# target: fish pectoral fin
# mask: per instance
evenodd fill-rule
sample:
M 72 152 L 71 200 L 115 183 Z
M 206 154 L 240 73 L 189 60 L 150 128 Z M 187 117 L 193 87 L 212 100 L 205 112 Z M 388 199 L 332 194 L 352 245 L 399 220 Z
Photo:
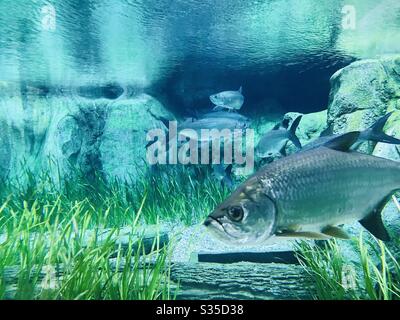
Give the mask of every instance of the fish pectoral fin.
M 344 230 L 339 227 L 333 226 L 328 226 L 323 229 L 322 228 L 322 233 L 328 236 L 340 239 L 344 239 L 346 240 L 350 239 L 350 237 Z
M 300 238 L 314 239 L 321 240 L 325 240 L 329 238 L 327 235 L 320 233 L 316 232 L 298 231 L 281 231 L 283 232 L 279 232 L 275 235 L 278 237 Z
M 381 213 L 389 200 L 392 197 L 390 196 L 384 199 L 372 213 L 365 218 L 359 221 L 361 225 L 377 238 L 383 241 L 390 241 L 390 237 L 383 223 Z

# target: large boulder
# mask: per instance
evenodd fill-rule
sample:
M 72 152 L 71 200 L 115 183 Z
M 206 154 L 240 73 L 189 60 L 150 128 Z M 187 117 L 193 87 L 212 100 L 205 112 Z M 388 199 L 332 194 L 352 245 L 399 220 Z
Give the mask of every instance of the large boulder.
M 22 175 L 23 171 L 28 169 L 35 172 L 39 171 L 50 162 L 47 156 L 53 156 L 52 144 L 54 143 L 56 134 L 55 134 L 58 121 L 69 113 L 74 113 L 76 108 L 71 100 L 56 98 L 51 98 L 41 95 L 35 95 L 23 94 L 18 90 L 7 95 L 3 94 L 0 97 L 0 169 L 1 167 L 0 177 L 17 177 Z
M 327 109 L 319 112 L 307 114 L 303 114 L 294 112 L 287 113 L 284 117 L 284 120 L 288 120 L 289 126 L 290 127 L 295 119 L 300 116 L 302 116 L 300 123 L 296 131 L 296 135 L 299 139 L 303 146 L 304 145 L 313 140 L 319 137 L 323 131 L 327 128 Z
M 357 130 L 364 130 L 373 124 L 382 116 L 389 112 L 400 108 L 400 56 L 391 56 L 373 60 L 364 60 L 355 62 L 335 73 L 331 79 L 331 87 L 330 100 L 328 110 L 328 123 L 332 128 L 335 133 L 342 133 Z M 364 147 L 364 151 L 372 153 L 375 144 L 370 144 Z
M 125 180 L 136 177 L 146 166 L 146 135 L 149 130 L 156 128 L 165 128 L 159 118 L 172 119 L 173 117 L 164 107 L 160 102 L 148 95 L 143 94 L 133 99 L 121 100 L 108 105 L 107 116 L 99 147 L 99 154 L 102 166 L 102 170 L 109 176 Z
M 157 100 L 147 94 L 142 94 L 122 100 L 93 99 L 86 99 L 82 97 L 14 94 L 12 95 L 2 95 L 0 99 L 0 177 L 6 177 L 13 178 L 23 176 L 23 170 L 29 170 L 36 173 L 50 169 L 54 177 L 58 177 L 58 171 L 63 176 L 70 174 L 77 169 L 90 178 L 98 171 L 111 178 L 133 179 L 137 176 L 139 167 L 143 170 L 146 153 L 146 134 L 148 130 L 155 128 L 165 128 L 160 117 L 172 119 L 173 117 Z

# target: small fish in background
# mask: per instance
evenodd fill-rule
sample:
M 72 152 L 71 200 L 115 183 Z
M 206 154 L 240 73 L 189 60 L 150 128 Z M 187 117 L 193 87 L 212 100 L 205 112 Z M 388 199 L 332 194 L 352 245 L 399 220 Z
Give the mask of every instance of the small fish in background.
M 204 114 L 199 117 L 201 119 L 220 118 L 230 119 L 240 121 L 245 123 L 246 122 L 250 123 L 250 119 L 248 118 L 247 117 L 235 112 L 219 111 L 214 111 L 216 112 L 212 112 Z
M 296 131 L 303 116 L 299 116 L 293 121 L 292 126 L 288 129 L 283 128 L 281 123 L 275 126 L 274 129 L 269 132 L 262 137 L 256 147 L 256 154 L 260 159 L 271 157 L 278 154 L 286 155 L 285 152 L 285 148 L 288 142 L 292 141 L 297 148 L 301 149 L 302 147 L 300 142 L 296 135 Z
M 379 142 L 398 145 L 400 144 L 400 140 L 388 135 L 383 132 L 383 129 L 393 112 L 391 112 L 380 118 L 377 122 L 367 129 L 361 132 L 358 139 L 351 148 L 352 150 L 356 150 L 361 144 L 367 141 Z M 322 132 L 320 137 L 304 146 L 301 151 L 305 151 L 317 148 L 342 135 L 340 134 L 332 135 L 332 128 L 328 127 L 325 131 Z
M 372 234 L 380 240 L 389 241 L 390 237 L 383 224 L 381 213 L 393 194 L 400 189 L 400 164 L 394 161 L 356 152 L 350 150 L 351 146 L 359 139 L 360 132 L 352 132 L 335 138 L 318 148 L 291 155 L 264 167 L 245 182 L 226 200 L 211 213 L 204 224 L 217 238 L 230 244 L 245 245 L 262 243 L 274 236 L 281 237 L 320 239 L 338 238 L 345 239 L 350 237 L 338 226 L 358 221 Z
M 224 109 L 233 110 L 239 110 L 242 108 L 245 99 L 242 93 L 242 87 L 240 87 L 238 91 L 226 91 L 215 94 L 210 96 L 210 100 L 215 106 L 214 110 L 220 109 L 220 108 Z
M 211 130 L 215 129 L 221 131 L 227 129 L 232 131 L 236 129 L 241 129 L 243 130 L 249 127 L 249 122 L 243 121 L 237 117 L 223 118 L 217 117 L 215 118 L 206 118 L 200 119 L 188 118 L 183 122 L 178 125 L 177 130 L 178 135 L 180 138 L 184 137 L 202 142 L 202 137 L 201 130 Z M 164 123 L 168 131 L 169 125 L 169 120 L 161 117 L 158 119 Z M 151 141 L 146 144 L 146 149 L 158 141 Z M 176 139 L 178 137 L 173 135 L 172 139 Z M 207 137 L 210 142 L 212 139 L 211 137 Z
M 231 164 L 229 165 L 225 168 L 223 164 L 219 164 L 217 165 L 213 165 L 212 168 L 213 171 L 212 176 L 216 179 L 221 182 L 222 185 L 227 187 L 230 189 L 232 188 L 234 184 L 232 178 L 232 171 L 233 165 Z
M 190 138 L 194 139 L 201 136 L 201 131 L 206 129 L 210 130 L 215 129 L 221 131 L 227 129 L 231 130 L 240 129 L 244 129 L 248 128 L 249 124 L 240 120 L 229 118 L 206 118 L 193 121 L 187 121 L 183 123 L 178 126 L 178 133 L 182 136 L 186 136 Z M 195 137 L 190 136 L 190 133 L 183 131 L 187 129 L 193 130 L 197 133 Z

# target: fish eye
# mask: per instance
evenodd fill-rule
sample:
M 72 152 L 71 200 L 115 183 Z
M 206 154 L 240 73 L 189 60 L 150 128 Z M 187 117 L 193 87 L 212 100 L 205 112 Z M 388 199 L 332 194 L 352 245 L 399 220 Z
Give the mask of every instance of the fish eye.
M 228 213 L 230 219 L 235 222 L 240 222 L 243 220 L 244 216 L 244 211 L 242 207 L 238 206 L 234 206 L 234 207 L 229 208 Z

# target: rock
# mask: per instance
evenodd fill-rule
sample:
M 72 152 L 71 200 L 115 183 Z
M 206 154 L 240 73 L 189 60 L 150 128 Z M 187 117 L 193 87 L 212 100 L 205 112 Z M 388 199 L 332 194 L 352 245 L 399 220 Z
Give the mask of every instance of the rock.
M 7 95 L 2 96 L 0 100 L 0 127 L 1 131 L 0 148 L 0 166 L 2 169 L 0 176 L 4 177 L 8 176 L 13 177 L 21 176 L 24 169 L 29 169 L 34 172 L 38 172 L 49 164 L 48 156 L 53 156 L 52 146 L 56 139 L 56 130 L 58 121 L 68 114 L 69 112 L 73 113 L 76 108 L 72 100 L 67 101 L 56 97 L 50 98 L 46 96 L 38 95 L 33 96 L 21 93 L 22 89 L 19 94 Z
M 378 60 L 369 60 L 357 61 L 335 73 L 331 79 L 331 87 L 330 100 L 328 110 L 328 123 L 333 129 L 334 133 L 343 133 L 358 130 L 363 130 L 369 127 L 376 122 L 379 118 L 387 113 L 400 107 L 399 103 L 400 95 L 400 78 L 399 74 L 400 62 L 400 57 L 386 57 Z M 372 153 L 375 144 L 370 143 L 361 150 Z
M 327 110 L 323 110 L 323 111 L 315 113 L 305 114 L 297 113 L 293 112 L 287 113 L 284 117 L 285 120 L 289 120 L 289 128 L 293 122 L 298 116 L 302 116 L 300 123 L 296 132 L 296 134 L 303 146 L 312 140 L 313 140 L 319 137 L 322 132 L 327 128 Z
M 43 95 L 28 95 L 19 93 L 11 96 L 3 96 L 0 100 L 0 177 L 7 177 L 14 178 L 22 175 L 23 169 L 28 169 L 35 173 L 39 173 L 44 170 L 50 170 L 54 177 L 58 177 L 58 169 L 63 177 L 78 169 L 88 177 L 92 177 L 95 172 L 101 172 L 107 177 L 125 179 L 131 179 L 137 176 L 139 167 L 143 170 L 146 153 L 146 134 L 148 130 L 155 128 L 165 128 L 159 117 L 173 119 L 172 115 L 155 99 L 148 95 L 142 94 L 123 100 L 96 99 L 92 100 L 76 97 L 51 96 Z
M 107 118 L 99 147 L 102 169 L 107 175 L 124 180 L 137 175 L 146 165 L 146 134 L 151 129 L 164 127 L 159 117 L 170 119 L 174 117 L 165 109 L 163 105 L 149 95 L 144 94 L 133 99 L 123 100 L 112 103 L 108 106 L 107 113 Z

